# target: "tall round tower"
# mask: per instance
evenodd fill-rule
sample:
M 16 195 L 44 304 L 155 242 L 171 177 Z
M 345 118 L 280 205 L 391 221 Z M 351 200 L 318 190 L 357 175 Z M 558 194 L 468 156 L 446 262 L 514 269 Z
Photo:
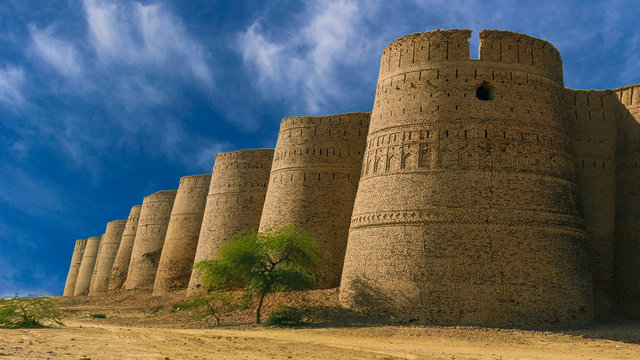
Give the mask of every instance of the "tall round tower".
M 266 194 L 274 149 L 251 149 L 217 154 L 214 166 L 194 263 L 209 259 L 213 259 L 220 247 L 224 246 L 229 237 L 241 231 L 258 229 Z M 201 286 L 201 282 L 196 272 L 192 272 L 188 288 L 188 295 L 195 295 Z
M 350 308 L 387 313 L 402 319 L 448 324 L 470 324 L 492 326 L 538 326 L 584 324 L 591 321 L 593 314 L 591 278 L 583 220 L 576 204 L 576 187 L 567 121 L 561 108 L 564 89 L 560 54 L 550 43 L 521 34 L 486 30 L 481 32 L 480 60 L 469 59 L 469 30 L 438 30 L 402 37 L 384 49 L 359 186 L 353 211 L 340 293 L 341 302 Z
M 619 314 L 627 317 L 640 320 L 640 85 L 632 85 L 615 90 L 622 107 L 618 122 L 616 178 L 616 211 L 615 215 L 616 231 L 615 256 L 615 277 L 614 284 L 616 300 L 616 309 Z
M 123 288 L 127 290 L 152 290 L 171 213 L 177 190 L 169 190 L 167 191 L 159 191 L 144 198 L 141 211 L 127 275 Z
M 70 267 L 66 281 L 63 296 L 73 296 L 74 294 L 75 286 L 79 270 L 81 264 L 87 241 L 86 239 L 79 239 L 81 240 L 76 240 L 71 261 Z
M 350 218 L 357 189 L 369 122 L 369 113 L 350 113 L 318 117 L 292 117 L 283 119 L 281 125 L 274 156 L 268 189 L 260 223 L 260 231 L 276 225 L 282 226 L 292 224 L 302 228 L 318 238 L 325 255 L 321 270 L 326 288 L 339 286 L 349 229 Z
M 73 295 L 76 296 L 88 295 L 90 288 L 91 280 L 101 240 L 100 236 L 96 237 L 92 237 L 88 238 L 86 244 L 78 274 Z
M 186 176 L 180 179 L 180 183 L 172 210 L 171 215 L 154 285 L 154 295 L 187 288 L 196 251 L 211 179 L 211 174 L 201 175 Z
M 142 206 L 140 205 L 136 205 L 131 208 L 130 214 L 127 220 L 112 268 L 108 286 L 108 291 L 120 290 L 123 286 L 127 276 L 130 260 L 137 229 L 139 219 Z
M 96 261 L 91 282 L 89 295 L 99 295 L 108 291 L 108 284 L 113 264 L 118 251 L 124 229 L 126 224 L 126 220 L 115 220 L 107 223 L 106 230 L 102 238 L 99 252 Z

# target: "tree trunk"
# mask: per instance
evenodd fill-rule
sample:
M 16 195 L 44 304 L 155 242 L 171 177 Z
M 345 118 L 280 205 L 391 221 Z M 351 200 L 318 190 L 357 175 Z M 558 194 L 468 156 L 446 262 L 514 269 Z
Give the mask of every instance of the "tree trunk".
M 259 296 L 259 301 L 256 310 L 256 323 L 259 324 L 261 323 L 261 309 L 265 295 L 266 295 L 266 291 L 262 291 Z

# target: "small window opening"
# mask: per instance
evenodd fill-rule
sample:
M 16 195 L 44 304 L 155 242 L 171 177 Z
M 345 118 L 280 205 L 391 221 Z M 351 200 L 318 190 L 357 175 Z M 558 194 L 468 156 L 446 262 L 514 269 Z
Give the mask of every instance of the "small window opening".
M 476 93 L 476 97 L 481 100 L 486 101 L 492 100 L 494 99 L 494 95 L 493 88 L 492 86 L 485 82 L 484 82 L 477 88 Z

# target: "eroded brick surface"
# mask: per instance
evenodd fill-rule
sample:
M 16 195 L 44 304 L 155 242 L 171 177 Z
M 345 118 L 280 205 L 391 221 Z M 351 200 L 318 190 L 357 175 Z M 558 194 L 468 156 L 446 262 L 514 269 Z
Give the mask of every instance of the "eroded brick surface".
M 241 231 L 257 230 L 259 225 L 268 183 L 274 149 L 252 149 L 217 154 L 215 161 L 196 253 L 194 263 L 210 259 L 214 259 L 219 249 L 226 244 L 229 237 Z M 193 271 L 188 288 L 188 294 L 192 295 L 198 292 L 201 287 L 201 283 L 197 273 Z
M 154 285 L 154 294 L 158 294 L 185 289 L 188 285 L 195 256 L 211 179 L 211 174 L 189 176 L 181 178 L 180 183 L 172 210 L 158 269 Z
M 325 257 L 320 269 L 324 279 L 323 287 L 339 287 L 349 228 L 349 221 L 358 184 L 364 147 L 369 123 L 369 113 L 349 113 L 317 117 L 291 117 L 283 119 L 274 155 L 269 184 L 259 230 L 264 231 L 270 227 L 295 224 L 318 238 Z
M 176 195 L 177 190 L 169 190 L 165 191 L 159 191 L 144 198 L 141 210 L 126 280 L 124 284 L 124 289 L 129 290 L 135 289 L 142 290 L 152 290 L 158 265 L 168 226 L 172 209 Z

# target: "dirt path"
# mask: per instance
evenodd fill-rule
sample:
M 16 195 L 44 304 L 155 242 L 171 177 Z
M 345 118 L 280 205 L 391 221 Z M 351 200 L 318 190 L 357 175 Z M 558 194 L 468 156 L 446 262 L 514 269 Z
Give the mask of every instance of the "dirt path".
M 547 332 L 489 329 L 466 327 L 389 327 L 290 329 L 251 328 L 186 329 L 126 327 L 94 323 L 90 320 L 68 322 L 66 328 L 23 330 L 0 330 L 0 359 L 217 359 L 474 359 L 640 359 L 640 345 L 603 339 L 591 339 L 581 336 Z M 612 330 L 600 329 L 592 334 L 605 334 Z M 627 331 L 616 327 L 618 333 Z M 637 327 L 632 327 L 628 331 L 637 331 Z

